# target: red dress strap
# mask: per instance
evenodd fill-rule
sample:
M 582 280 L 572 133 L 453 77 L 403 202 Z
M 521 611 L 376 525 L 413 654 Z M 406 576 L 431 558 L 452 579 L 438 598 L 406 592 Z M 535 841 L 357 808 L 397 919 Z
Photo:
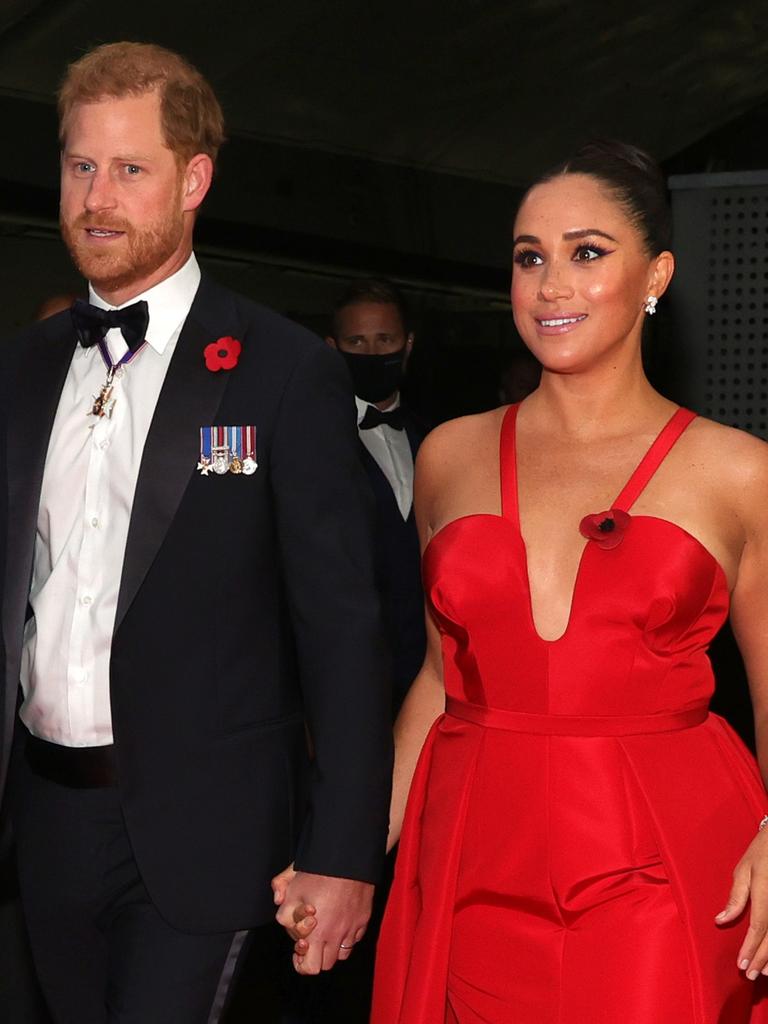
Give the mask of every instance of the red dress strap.
M 681 407 L 673 415 L 661 431 L 637 467 L 627 483 L 611 507 L 628 512 L 658 469 L 673 446 L 697 414 Z
M 504 415 L 502 423 L 500 438 L 500 477 L 502 516 L 515 522 L 519 522 L 518 511 L 518 493 L 516 443 L 516 421 L 519 403 L 510 406 Z

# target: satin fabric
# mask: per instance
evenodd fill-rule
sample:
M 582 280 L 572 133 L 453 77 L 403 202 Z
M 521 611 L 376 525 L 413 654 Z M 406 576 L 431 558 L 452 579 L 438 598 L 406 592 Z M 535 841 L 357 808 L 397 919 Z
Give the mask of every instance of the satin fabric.
M 425 590 L 441 633 L 448 711 L 435 722 L 422 751 L 410 792 L 393 887 L 379 943 L 372 1024 L 757 1024 L 768 1022 L 762 982 L 749 983 L 735 963 L 748 919 L 720 930 L 713 922 L 729 891 L 732 870 L 751 839 L 768 803 L 754 760 L 724 720 L 705 712 L 714 684 L 706 648 L 728 613 L 728 589 L 723 569 L 699 541 L 671 521 L 634 515 L 620 543 L 610 550 L 586 541 L 575 585 L 570 618 L 563 636 L 550 642 L 537 635 L 532 615 L 525 549 L 518 522 L 514 405 L 505 416 L 501 435 L 502 515 L 471 515 L 449 524 L 433 537 L 424 554 Z M 662 432 L 612 507 L 628 511 L 694 414 L 679 409 Z

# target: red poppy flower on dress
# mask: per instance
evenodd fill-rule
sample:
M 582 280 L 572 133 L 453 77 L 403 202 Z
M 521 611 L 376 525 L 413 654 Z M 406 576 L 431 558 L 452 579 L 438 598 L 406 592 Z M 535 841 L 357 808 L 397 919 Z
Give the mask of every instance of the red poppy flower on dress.
M 580 523 L 580 533 L 585 537 L 593 541 L 603 549 L 612 549 L 619 545 L 631 521 L 630 514 L 620 509 L 611 509 L 611 510 L 585 516 Z
M 208 370 L 216 372 L 222 369 L 229 370 L 236 367 L 241 351 L 241 342 L 234 337 L 224 336 L 206 346 L 204 350 L 205 363 Z

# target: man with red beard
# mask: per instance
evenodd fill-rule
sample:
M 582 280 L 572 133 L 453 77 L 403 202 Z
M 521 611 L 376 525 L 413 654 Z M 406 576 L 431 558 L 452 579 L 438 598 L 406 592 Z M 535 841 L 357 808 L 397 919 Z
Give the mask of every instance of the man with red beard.
M 318 922 L 300 969 L 311 974 L 348 957 L 365 930 L 386 836 L 391 755 L 379 612 L 373 579 L 371 509 L 360 464 L 350 381 L 338 356 L 301 328 L 213 283 L 199 268 L 191 247 L 195 216 L 209 188 L 223 131 L 221 111 L 210 86 L 187 61 L 159 47 L 122 42 L 97 48 L 70 67 L 60 93 L 62 234 L 74 260 L 89 282 L 89 299 L 31 328 L 3 352 L 0 541 L 3 564 L 4 689 L 0 788 L 8 776 L 9 808 L 17 844 L 22 896 L 39 977 L 57 1024 L 201 1024 L 220 1020 L 247 934 L 274 914 L 268 880 L 292 858 L 296 866 L 279 919 L 289 927 L 312 909 Z M 314 762 L 308 765 L 304 722 L 313 736 Z

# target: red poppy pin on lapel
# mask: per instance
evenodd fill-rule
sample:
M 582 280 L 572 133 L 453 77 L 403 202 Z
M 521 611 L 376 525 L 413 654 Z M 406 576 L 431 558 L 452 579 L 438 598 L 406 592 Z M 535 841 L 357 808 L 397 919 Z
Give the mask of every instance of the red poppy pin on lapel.
M 228 370 L 234 369 L 238 362 L 242 347 L 241 342 L 232 336 L 224 336 L 206 346 L 204 350 L 204 355 L 206 366 L 209 371 L 216 372 L 223 369 Z

